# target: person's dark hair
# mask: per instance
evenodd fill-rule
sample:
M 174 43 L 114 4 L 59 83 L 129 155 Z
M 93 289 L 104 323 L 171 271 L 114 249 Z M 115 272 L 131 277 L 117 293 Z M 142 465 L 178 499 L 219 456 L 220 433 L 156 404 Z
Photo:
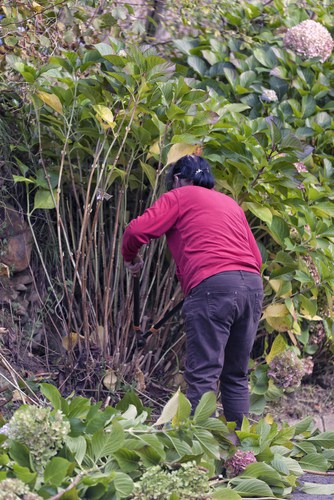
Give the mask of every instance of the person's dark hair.
M 172 165 L 168 172 L 166 182 L 167 186 L 167 190 L 171 190 L 173 186 L 174 176 L 177 175 L 180 179 L 184 179 L 193 185 L 211 189 L 214 187 L 214 178 L 211 172 L 209 163 L 202 157 L 194 155 L 187 155 L 182 157 Z

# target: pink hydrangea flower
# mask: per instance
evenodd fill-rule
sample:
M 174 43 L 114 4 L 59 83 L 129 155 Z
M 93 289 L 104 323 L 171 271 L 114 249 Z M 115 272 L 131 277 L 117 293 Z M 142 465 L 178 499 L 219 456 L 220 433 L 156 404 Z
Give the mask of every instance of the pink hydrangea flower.
M 308 170 L 304 163 L 302 162 L 296 162 L 293 164 L 298 172 L 299 173 L 304 172 L 308 172 Z
M 334 47 L 334 42 L 328 30 L 324 26 L 317 22 L 312 20 L 306 20 L 287 30 L 284 39 L 284 45 L 292 50 L 299 55 L 307 59 L 319 57 L 321 62 L 327 61 Z
M 249 451 L 237 450 L 232 456 L 225 461 L 225 466 L 228 477 L 234 477 L 240 474 L 245 470 L 248 465 L 257 461 L 255 456 L 253 452 Z

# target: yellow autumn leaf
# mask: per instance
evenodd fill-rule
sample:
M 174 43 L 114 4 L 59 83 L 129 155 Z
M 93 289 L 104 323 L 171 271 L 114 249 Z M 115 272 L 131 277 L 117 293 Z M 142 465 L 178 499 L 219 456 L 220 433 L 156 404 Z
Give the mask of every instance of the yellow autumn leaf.
M 114 392 L 116 388 L 116 383 L 117 385 L 118 378 L 114 370 L 112 369 L 108 369 L 103 379 L 103 383 L 104 385 L 109 391 Z
M 73 349 L 77 344 L 79 341 L 80 340 L 84 339 L 84 337 L 75 332 L 71 332 L 69 335 L 65 336 L 62 340 L 62 345 L 66 351 L 68 351 L 73 350 Z
M 289 311 L 285 304 L 284 304 L 274 303 L 276 304 L 271 304 L 265 309 L 263 314 L 263 318 L 266 319 L 273 317 L 283 317 L 287 315 Z
M 32 3 L 32 9 L 37 12 L 41 12 L 43 10 L 42 6 L 38 3 L 34 1 Z
M 103 105 L 95 105 L 93 107 L 97 114 L 97 118 L 104 127 L 105 128 L 114 128 L 116 124 L 114 121 L 114 116 L 111 110 L 107 107 Z
M 274 330 L 278 332 L 283 332 L 281 333 L 288 331 L 292 326 L 292 320 L 290 316 L 286 316 L 284 317 L 269 317 L 265 318 L 267 322 L 273 329 Z
M 265 358 L 268 365 L 271 361 L 272 361 L 275 356 L 285 351 L 287 344 L 286 340 L 285 339 L 282 335 L 278 335 L 275 339 L 271 347 L 271 349 L 269 353 Z
M 182 157 L 186 155 L 190 155 L 196 153 L 194 152 L 198 150 L 198 144 L 192 145 L 185 143 L 177 143 L 172 146 L 169 151 L 167 157 L 167 164 L 175 163 L 178 160 Z
M 160 154 L 160 145 L 159 141 L 157 141 L 153 144 L 152 145 L 149 150 L 149 153 L 158 155 Z
M 61 102 L 58 96 L 54 94 L 50 94 L 46 92 L 41 91 L 37 93 L 38 97 L 46 104 L 60 114 L 63 114 L 63 110 Z
M 264 418 L 264 420 L 267 424 L 272 425 L 274 423 L 274 419 L 272 415 L 271 414 L 267 414 Z

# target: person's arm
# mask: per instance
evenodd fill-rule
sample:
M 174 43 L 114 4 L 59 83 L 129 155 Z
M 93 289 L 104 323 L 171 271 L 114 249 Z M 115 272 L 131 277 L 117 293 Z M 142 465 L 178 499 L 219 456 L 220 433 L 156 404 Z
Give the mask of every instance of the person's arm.
M 124 232 L 122 244 L 122 254 L 126 263 L 130 263 L 137 258 L 138 252 L 143 244 L 147 244 L 151 239 L 155 239 L 166 233 L 175 223 L 178 217 L 179 210 L 177 196 L 172 191 L 163 195 L 148 209 L 142 215 L 131 221 Z

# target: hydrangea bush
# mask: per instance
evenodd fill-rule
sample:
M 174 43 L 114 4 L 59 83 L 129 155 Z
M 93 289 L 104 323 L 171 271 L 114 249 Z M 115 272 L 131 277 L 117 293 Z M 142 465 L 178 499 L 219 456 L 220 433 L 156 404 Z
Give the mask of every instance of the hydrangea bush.
M 62 446 L 65 438 L 68 434 L 70 430 L 70 424 L 59 410 L 52 414 L 50 407 L 45 408 L 30 405 L 23 406 L 17 411 L 6 425 L 1 431 L 7 435 L 10 440 L 18 441 L 27 446 L 33 458 L 36 470 L 43 470 L 46 465 Z

